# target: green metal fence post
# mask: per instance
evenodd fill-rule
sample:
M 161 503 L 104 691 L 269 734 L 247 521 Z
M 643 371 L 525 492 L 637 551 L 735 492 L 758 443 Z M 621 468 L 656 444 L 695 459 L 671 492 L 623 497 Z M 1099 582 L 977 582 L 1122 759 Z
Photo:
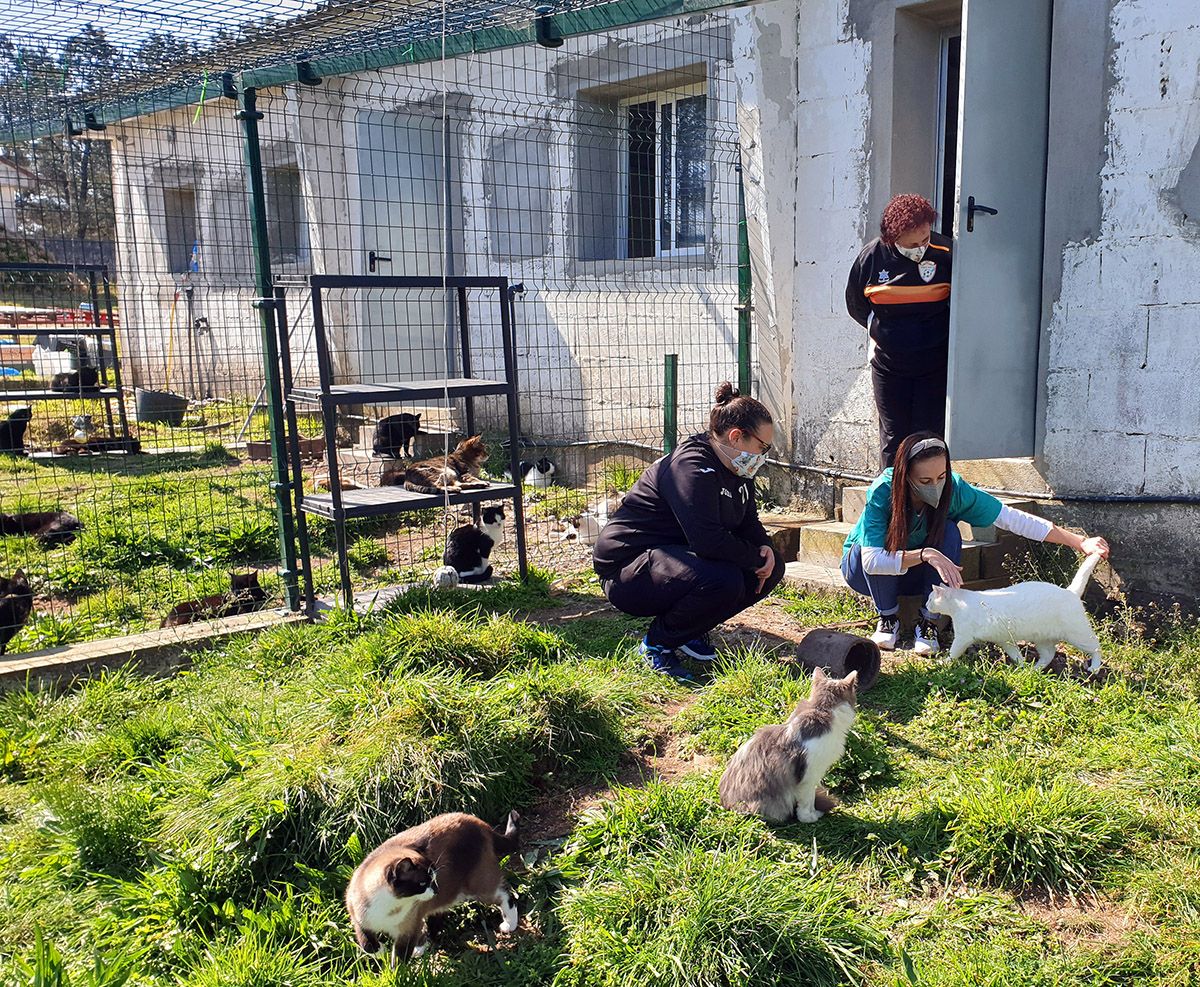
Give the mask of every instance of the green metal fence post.
M 664 429 L 663 448 L 664 454 L 669 454 L 678 445 L 678 354 L 666 354 L 664 361 Z
M 738 314 L 738 392 L 749 395 L 751 386 L 751 331 L 752 289 L 750 255 L 742 165 L 738 162 L 735 166 L 738 182 L 738 303 L 736 307 Z
M 274 495 L 279 534 L 281 569 L 286 604 L 292 612 L 300 609 L 295 528 L 291 496 L 292 486 L 287 461 L 284 411 L 276 323 L 276 299 L 272 278 L 265 200 L 265 190 L 258 122 L 264 117 L 256 105 L 256 89 L 250 87 L 243 89 L 240 97 L 241 109 L 236 116 L 243 123 L 245 156 L 250 197 L 250 218 L 256 278 L 256 307 L 259 311 L 273 479 L 270 485 Z

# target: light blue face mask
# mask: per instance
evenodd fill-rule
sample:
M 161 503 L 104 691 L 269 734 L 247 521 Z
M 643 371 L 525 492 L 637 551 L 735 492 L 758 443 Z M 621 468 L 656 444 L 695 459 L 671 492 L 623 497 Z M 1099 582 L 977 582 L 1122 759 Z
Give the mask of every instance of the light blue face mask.
M 945 484 L 944 478 L 942 481 L 929 484 L 915 484 L 910 481 L 909 485 L 916 496 L 923 502 L 932 507 L 938 507 Z

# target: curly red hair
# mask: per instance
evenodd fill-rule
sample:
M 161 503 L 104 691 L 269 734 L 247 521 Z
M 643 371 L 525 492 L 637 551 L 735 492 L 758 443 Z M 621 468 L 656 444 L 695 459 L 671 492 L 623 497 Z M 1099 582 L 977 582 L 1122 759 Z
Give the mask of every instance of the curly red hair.
M 884 210 L 880 223 L 881 241 L 889 246 L 894 244 L 898 238 L 908 231 L 927 223 L 931 225 L 937 220 L 937 213 L 929 200 L 917 194 L 901 194 L 893 197 Z

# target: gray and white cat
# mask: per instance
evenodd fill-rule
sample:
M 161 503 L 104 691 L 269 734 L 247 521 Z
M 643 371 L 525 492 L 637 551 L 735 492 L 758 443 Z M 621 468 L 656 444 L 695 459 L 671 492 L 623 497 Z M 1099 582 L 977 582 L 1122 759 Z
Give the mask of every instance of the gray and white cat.
M 815 822 L 835 804 L 819 787 L 826 773 L 844 753 L 846 738 L 856 718 L 856 696 L 857 670 L 840 679 L 831 677 L 818 667 L 814 670 L 809 698 L 800 702 L 785 723 L 761 728 L 734 753 L 719 783 L 719 796 L 724 807 L 746 814 L 756 814 L 773 821 Z
M 1018 666 L 1025 662 L 1017 643 L 1024 641 L 1034 645 L 1039 655 L 1036 667 L 1040 670 L 1051 664 L 1059 642 L 1066 642 L 1089 654 L 1088 673 L 1096 673 L 1102 664 L 1100 644 L 1082 604 L 1083 592 L 1100 558 L 1099 554 L 1088 554 L 1068 587 L 1042 582 L 1026 582 L 1002 589 L 975 591 L 935 585 L 926 604 L 931 612 L 948 616 L 953 620 L 954 639 L 946 660 L 956 660 L 975 642 L 997 643 Z

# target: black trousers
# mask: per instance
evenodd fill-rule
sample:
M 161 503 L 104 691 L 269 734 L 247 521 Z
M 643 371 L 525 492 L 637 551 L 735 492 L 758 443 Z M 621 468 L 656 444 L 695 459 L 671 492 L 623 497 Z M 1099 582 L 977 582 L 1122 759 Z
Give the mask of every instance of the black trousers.
M 602 580 L 602 587 L 610 602 L 618 609 L 630 615 L 655 617 L 645 636 L 651 645 L 674 648 L 698 637 L 767 596 L 783 578 L 785 565 L 782 556 L 775 550 L 775 567 L 761 591 L 757 591 L 758 576 L 730 563 L 703 559 L 682 546 L 665 546 L 648 550 L 626 565 L 615 578 Z
M 946 367 L 925 376 L 901 376 L 882 370 L 872 363 L 871 367 L 873 391 L 878 414 L 881 454 L 881 469 L 892 466 L 900 443 L 910 434 L 920 431 L 929 431 L 945 437 Z

